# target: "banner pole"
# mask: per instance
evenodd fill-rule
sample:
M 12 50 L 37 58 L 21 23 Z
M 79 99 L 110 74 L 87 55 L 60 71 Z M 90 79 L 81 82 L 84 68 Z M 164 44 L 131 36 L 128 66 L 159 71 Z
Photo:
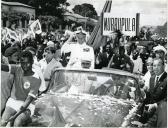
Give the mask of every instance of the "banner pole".
M 101 19 L 100 26 L 101 34 L 103 37 L 103 21 L 104 13 L 102 11 L 101 15 Z
M 140 22 L 140 13 L 136 13 L 136 36 L 139 36 L 139 28 L 140 24 L 139 26 Z

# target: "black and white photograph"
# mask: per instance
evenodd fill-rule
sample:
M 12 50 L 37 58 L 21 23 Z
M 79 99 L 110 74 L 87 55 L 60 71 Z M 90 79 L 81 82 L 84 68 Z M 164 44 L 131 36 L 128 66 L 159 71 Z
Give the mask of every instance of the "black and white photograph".
M 1 0 L 1 85 L 0 93 L 1 95 L 0 127 L 94 127 L 145 128 L 167 128 L 167 44 L 167 11 L 168 5 L 167 0 Z

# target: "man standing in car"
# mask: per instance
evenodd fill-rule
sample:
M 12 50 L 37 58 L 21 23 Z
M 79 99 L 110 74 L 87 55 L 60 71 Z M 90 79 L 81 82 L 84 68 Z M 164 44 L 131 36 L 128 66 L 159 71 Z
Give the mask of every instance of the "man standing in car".
M 86 33 L 81 29 L 83 28 L 79 28 L 78 31 L 75 32 L 75 35 L 77 39 L 77 43 L 72 46 L 71 51 L 70 59 L 67 65 L 67 67 L 72 68 L 81 68 L 94 69 L 94 65 L 95 65 L 94 61 L 95 61 L 94 57 L 94 53 L 93 48 L 87 45 L 86 42 Z

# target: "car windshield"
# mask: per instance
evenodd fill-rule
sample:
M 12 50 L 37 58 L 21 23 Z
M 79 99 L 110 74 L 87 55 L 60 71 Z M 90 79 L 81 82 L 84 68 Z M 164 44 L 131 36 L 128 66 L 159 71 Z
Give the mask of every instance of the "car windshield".
M 62 93 L 67 92 L 71 94 L 79 94 L 83 93 L 97 95 L 107 95 L 112 97 L 125 99 L 134 100 L 136 99 L 138 95 L 137 95 L 139 91 L 138 86 L 137 80 L 134 78 L 129 76 L 116 74 L 112 73 L 100 72 L 90 71 L 62 70 L 56 70 L 56 71 L 53 76 L 50 85 L 50 91 L 55 92 L 53 93 L 58 92 Z

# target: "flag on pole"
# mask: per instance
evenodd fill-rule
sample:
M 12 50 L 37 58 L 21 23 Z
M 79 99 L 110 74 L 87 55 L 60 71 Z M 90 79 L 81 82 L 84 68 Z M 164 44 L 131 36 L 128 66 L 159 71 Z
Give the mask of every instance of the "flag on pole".
M 42 32 L 41 25 L 38 19 L 37 20 L 30 24 L 29 28 L 28 29 L 29 32 L 27 33 L 32 33 L 35 37 L 35 34 L 40 34 Z
M 103 28 L 102 30 L 103 20 L 103 14 L 106 12 L 111 12 L 112 2 L 112 0 L 106 0 L 106 2 L 103 9 L 97 24 L 94 29 L 92 33 L 91 34 L 90 38 L 88 39 L 87 44 L 91 46 L 95 49 L 96 49 L 101 46 L 104 46 L 106 44 L 107 40 L 107 36 L 103 36 L 102 33 Z
M 1 39 L 3 43 L 5 42 L 6 38 L 7 31 L 5 27 L 4 30 L 2 27 L 1 32 Z

